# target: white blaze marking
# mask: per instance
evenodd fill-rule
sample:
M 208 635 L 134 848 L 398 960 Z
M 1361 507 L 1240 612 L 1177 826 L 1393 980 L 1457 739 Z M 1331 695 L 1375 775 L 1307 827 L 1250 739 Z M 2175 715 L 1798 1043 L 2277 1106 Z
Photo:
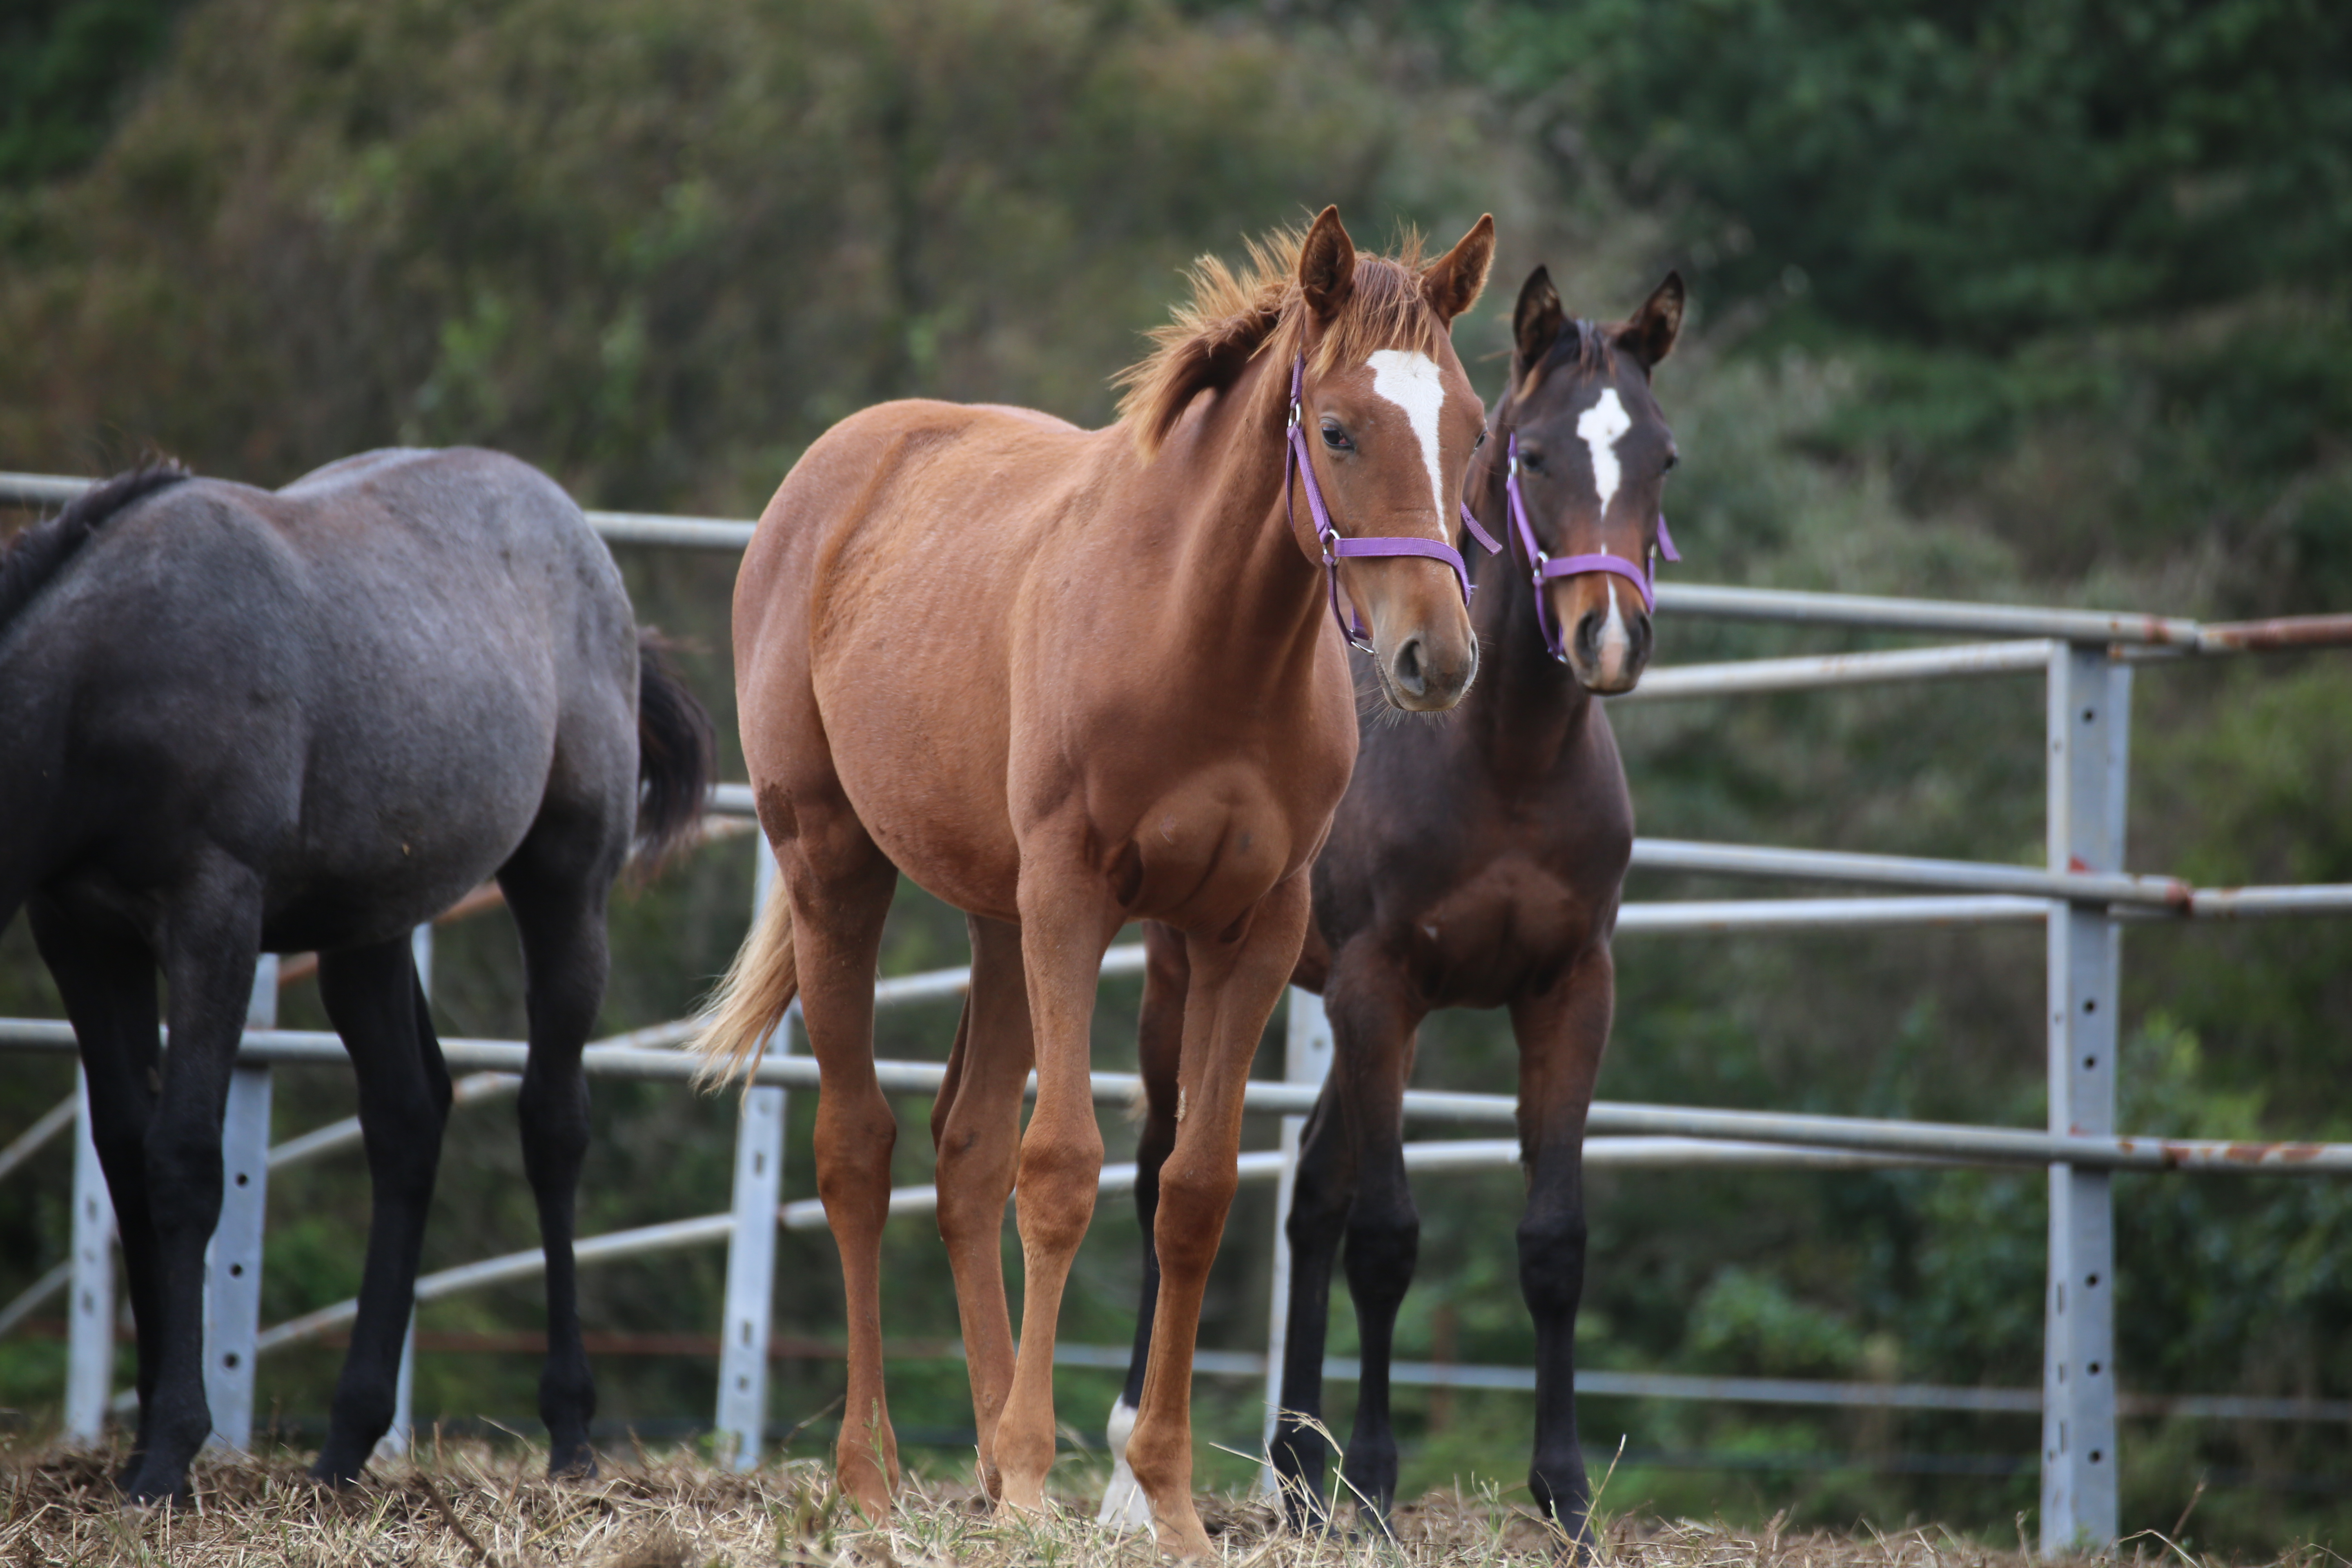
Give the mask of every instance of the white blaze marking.
M 1395 350 L 1381 350 L 1370 354 L 1367 363 L 1373 372 L 1375 394 L 1401 408 L 1418 440 L 1429 479 L 1439 538 L 1448 538 L 1447 515 L 1441 480 L 1439 423 L 1445 392 L 1442 371 L 1427 355 Z
M 1604 680 L 1612 679 L 1625 668 L 1630 657 L 1630 637 L 1622 614 L 1613 575 L 1604 579 L 1604 588 L 1609 599 L 1609 612 L 1599 639 L 1600 675 Z
M 1633 422 L 1613 387 L 1605 389 L 1593 405 L 1580 416 L 1576 429 L 1590 449 L 1601 511 L 1604 517 L 1622 479 L 1621 467 L 1614 449 L 1618 441 L 1632 428 Z M 1612 614 L 1615 604 L 1612 589 Z
M 1145 1530 L 1156 1534 L 1150 1503 L 1143 1493 L 1127 1458 L 1127 1447 L 1138 1413 L 1122 1394 L 1116 1403 L 1108 1425 L 1107 1436 L 1115 1459 L 1115 1468 L 1097 1519 L 1099 1526 Z

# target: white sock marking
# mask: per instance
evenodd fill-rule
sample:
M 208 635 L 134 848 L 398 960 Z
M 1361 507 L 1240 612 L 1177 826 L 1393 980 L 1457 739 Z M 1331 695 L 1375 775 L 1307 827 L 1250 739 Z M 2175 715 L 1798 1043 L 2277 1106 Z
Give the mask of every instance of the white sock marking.
M 1366 363 L 1374 373 L 1374 392 L 1403 411 L 1419 443 L 1430 483 L 1439 539 L 1450 537 L 1441 477 L 1439 423 L 1445 392 L 1442 370 L 1426 355 L 1397 350 L 1381 350 L 1370 354 Z
M 1114 1405 L 1107 1428 L 1107 1437 L 1116 1466 L 1097 1518 L 1098 1526 L 1155 1532 L 1150 1501 L 1143 1493 L 1127 1458 L 1127 1447 L 1138 1413 L 1122 1394 Z
M 1593 405 L 1579 416 L 1577 432 L 1590 448 L 1601 513 L 1604 519 L 1622 476 L 1614 447 L 1632 427 L 1632 420 L 1613 387 L 1605 389 Z M 1612 615 L 1615 603 L 1612 591 Z

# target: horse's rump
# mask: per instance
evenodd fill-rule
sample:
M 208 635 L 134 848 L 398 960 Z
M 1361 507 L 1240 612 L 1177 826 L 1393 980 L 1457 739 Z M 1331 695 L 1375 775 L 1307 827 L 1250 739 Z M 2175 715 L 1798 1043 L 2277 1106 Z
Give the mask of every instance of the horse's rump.
M 207 834 L 268 879 L 270 944 L 320 948 L 372 940 L 432 916 L 506 861 L 556 791 L 578 812 L 612 820 L 624 845 L 635 814 L 638 644 L 618 574 L 574 505 L 543 474 L 496 453 L 374 453 L 330 467 L 275 493 L 219 480 L 190 479 L 152 497 L 98 531 L 26 619 L 39 637 L 14 678 L 79 693 L 67 721 L 80 749 L 110 759 L 117 795 L 100 806 L 62 805 L 85 835 L 110 833 L 142 812 L 202 820 Z

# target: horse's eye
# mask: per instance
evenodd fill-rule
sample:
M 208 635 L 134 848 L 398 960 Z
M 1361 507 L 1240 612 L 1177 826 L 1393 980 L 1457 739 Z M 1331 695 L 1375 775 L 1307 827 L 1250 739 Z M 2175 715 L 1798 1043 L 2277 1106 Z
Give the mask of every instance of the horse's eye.
M 1541 471 L 1544 467 L 1543 457 L 1539 452 L 1522 449 L 1520 456 L 1520 464 L 1525 468 L 1535 471 Z
M 1333 450 L 1347 450 L 1352 448 L 1353 443 L 1339 426 L 1326 422 L 1321 427 L 1322 437 L 1328 447 Z
M 1486 442 L 1489 432 L 1483 428 L 1478 434 L 1474 443 L 1474 452 L 1482 448 Z
M 1669 471 L 1677 467 L 1679 462 L 1678 453 L 1670 450 L 1665 457 L 1663 468 Z

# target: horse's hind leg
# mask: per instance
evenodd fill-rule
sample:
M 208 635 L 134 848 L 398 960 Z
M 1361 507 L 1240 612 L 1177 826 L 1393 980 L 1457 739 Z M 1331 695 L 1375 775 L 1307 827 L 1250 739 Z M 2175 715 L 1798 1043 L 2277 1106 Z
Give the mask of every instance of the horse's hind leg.
M 1160 1276 L 1153 1232 L 1158 1209 L 1160 1170 L 1174 1145 L 1184 1010 L 1189 981 L 1189 959 L 1181 934 L 1158 922 L 1145 923 L 1147 959 L 1139 1033 L 1139 1063 L 1143 1092 L 1143 1117 L 1138 1143 L 1135 1201 L 1141 1237 L 1143 1268 L 1136 1329 L 1127 1381 L 1113 1408 L 1107 1434 L 1115 1466 L 1097 1522 L 1146 1530 L 1151 1523 L 1150 1501 L 1136 1480 L 1126 1454 L 1147 1375 Z
M 602 1000 L 607 974 L 606 901 L 625 846 L 625 828 L 617 832 L 598 816 L 560 815 L 550 809 L 498 876 L 517 925 L 525 967 L 529 1052 L 517 1105 L 525 1167 L 535 1194 L 546 1261 L 548 1354 L 540 1387 L 541 1415 L 550 1432 L 550 1474 L 594 1474 L 588 1426 L 596 1404 L 593 1381 L 581 1336 L 573 1247 L 577 1184 L 589 1138 L 588 1092 L 581 1058 Z
M 969 921 L 972 949 L 971 982 L 949 1071 L 933 1115 L 939 1226 L 953 1274 L 971 1382 L 978 1438 L 978 1479 L 992 1499 L 1003 1492 L 994 1450 L 995 1431 L 1012 1381 L 1015 1356 L 1001 1264 L 1003 1208 L 1013 1187 L 1020 1135 L 1019 1103 L 1032 1060 L 1030 1021 L 1017 927 L 973 916 Z
M 1517 1237 L 1522 1290 L 1534 1320 L 1537 1336 L 1536 1436 L 1529 1481 L 1535 1502 L 1558 1523 L 1580 1557 L 1591 1554 L 1591 1493 L 1578 1432 L 1574 1392 L 1574 1331 L 1585 1270 L 1587 1230 L 1580 1166 L 1585 1126 L 1613 1009 L 1613 965 L 1606 949 L 1583 954 L 1552 991 L 1517 1001 L 1511 1014 L 1520 1053 L 1519 1116 L 1523 1161 L 1528 1174 L 1528 1203 Z
M 146 1453 L 157 1370 L 161 1364 L 163 1312 L 156 1241 L 146 1183 L 145 1140 L 155 1109 L 160 1037 L 154 958 L 133 934 L 77 921 L 43 898 L 29 901 L 30 926 L 75 1029 L 88 1080 L 93 1142 L 113 1198 L 127 1286 L 138 1337 L 139 1435 L 118 1479 L 127 1485 Z
M 358 1081 L 359 1110 L 372 1180 L 373 1209 L 356 1321 L 331 1407 L 331 1433 L 311 1474 L 339 1485 L 355 1480 L 394 1418 L 398 1368 L 450 1099 L 449 1079 L 417 980 L 409 942 L 404 938 L 373 946 L 321 954 L 320 973 L 321 1001 L 351 1055 Z
M 888 1212 L 891 1163 L 897 1131 L 895 1111 L 879 1087 L 873 1065 L 873 1001 L 875 964 L 898 874 L 843 802 L 821 831 L 803 805 L 801 835 L 776 845 L 784 897 L 789 898 L 803 1021 L 821 1075 L 814 1143 L 819 1192 L 842 1261 L 849 1376 L 836 1454 L 836 1484 L 869 1518 L 886 1519 L 900 1476 L 885 1394 L 880 1318 L 880 1240 Z
M 126 1488 L 135 1500 L 156 1501 L 184 1492 L 188 1467 L 212 1429 L 204 1381 L 203 1280 L 205 1254 L 219 1215 L 223 1186 L 222 1129 L 228 1081 L 247 1015 L 257 957 L 261 916 L 261 880 L 247 868 L 215 851 L 205 854 L 168 901 L 163 970 L 168 982 L 172 1048 L 163 1065 L 161 1092 L 144 1140 L 144 1177 L 153 1237 L 159 1328 L 152 1339 L 156 1364 L 142 1417 L 145 1450 Z

